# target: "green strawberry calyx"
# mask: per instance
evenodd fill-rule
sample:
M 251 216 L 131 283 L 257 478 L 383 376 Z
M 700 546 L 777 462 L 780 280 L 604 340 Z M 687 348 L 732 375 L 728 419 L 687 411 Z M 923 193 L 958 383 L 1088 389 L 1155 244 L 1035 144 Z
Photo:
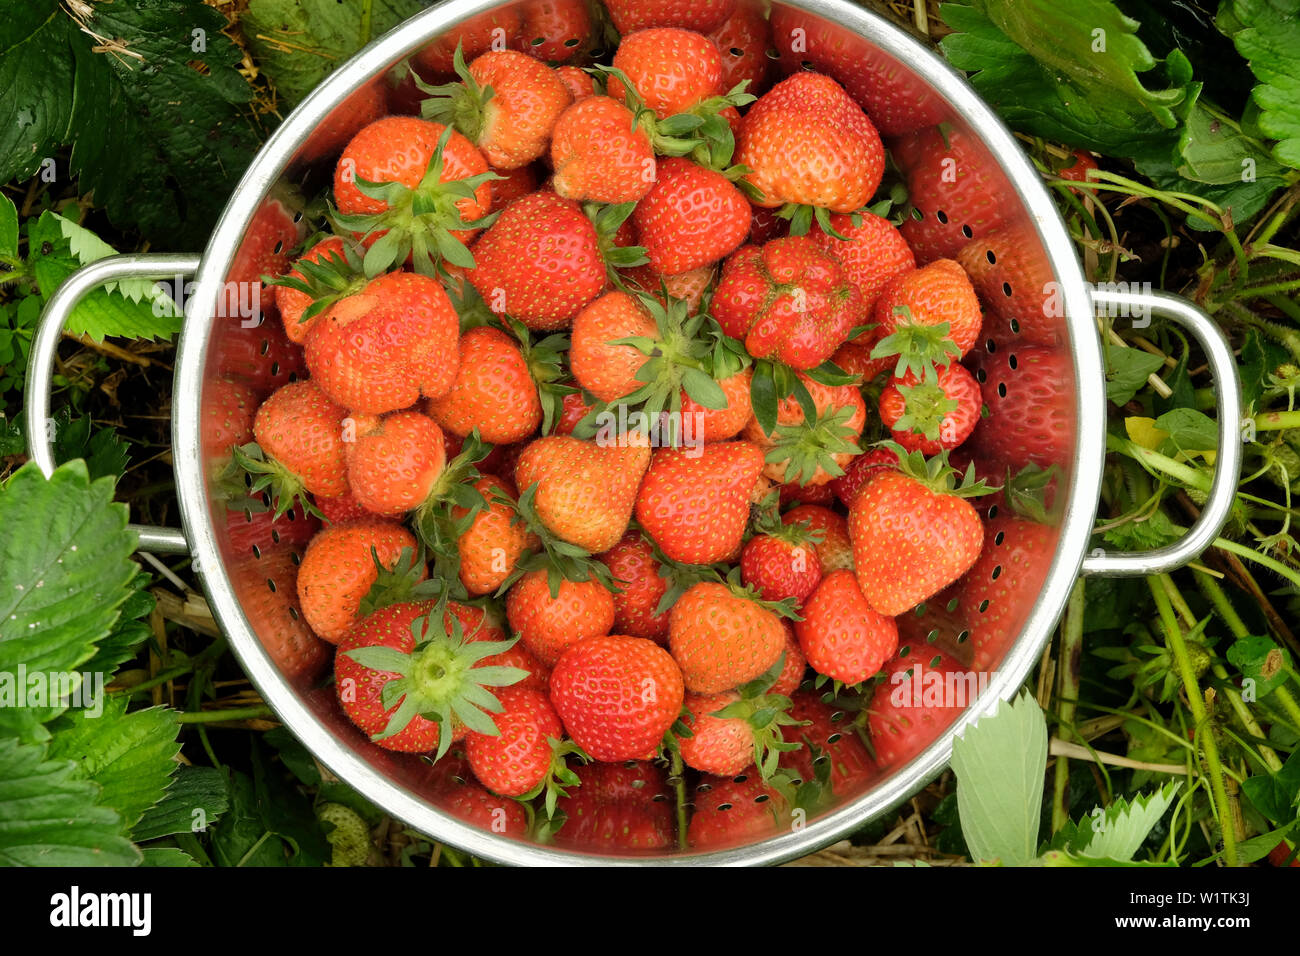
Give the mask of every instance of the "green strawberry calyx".
M 743 583 L 740 566 L 736 566 L 729 571 L 724 582 L 734 597 L 751 602 L 778 616 L 799 622 L 803 619 L 798 612 L 798 605 L 794 598 L 786 598 L 780 601 L 766 600 L 754 586 Z
M 777 539 L 793 547 L 810 548 L 820 543 L 825 538 L 825 529 L 813 529 L 810 519 L 787 523 L 782 520 L 780 510 L 780 490 L 773 490 L 764 497 L 762 501 L 753 507 L 749 532 L 746 540 L 760 536 L 765 536 Z
M 268 457 L 257 443 L 251 442 L 232 449 L 233 461 L 253 479 L 248 489 L 250 494 L 268 493 L 274 508 L 274 519 L 278 519 L 297 504 L 304 512 L 323 519 L 323 515 L 313 502 L 304 485 L 302 478 L 276 459 Z
M 409 653 L 385 646 L 358 647 L 343 653 L 360 665 L 374 671 L 395 674 L 381 687 L 380 696 L 382 706 L 392 713 L 383 731 L 371 737 L 375 740 L 387 739 L 403 731 L 417 715 L 436 723 L 446 732 L 456 723 L 483 735 L 498 736 L 499 732 L 491 716 L 504 708 L 489 688 L 513 685 L 529 677 L 527 670 L 506 666 L 477 666 L 483 659 L 511 649 L 519 638 L 501 641 L 471 641 L 456 617 L 435 609 L 434 613 L 417 618 L 410 626 L 416 645 Z M 448 751 L 453 733 L 441 732 L 435 761 Z M 450 627 L 434 624 L 450 620 Z
M 571 740 L 547 739 L 551 750 L 551 762 L 545 775 L 532 789 L 518 798 L 522 801 L 530 801 L 542 795 L 546 821 L 554 821 L 556 817 L 558 797 L 568 797 L 570 788 L 579 787 L 582 781 L 568 763 L 567 757 L 574 756 L 581 764 L 590 763 L 591 759 L 582 748 Z
M 542 521 L 536 510 L 535 500 L 541 482 L 535 482 L 520 493 L 518 500 L 497 492 L 493 497 L 495 502 L 504 505 L 513 512 L 512 524 L 521 524 L 540 540 L 540 548 L 520 558 L 513 571 L 496 592 L 497 597 L 504 595 L 517 580 L 531 571 L 542 570 L 546 572 L 549 592 L 553 599 L 558 598 L 562 581 L 584 582 L 594 580 L 611 592 L 617 593 L 619 589 L 608 566 L 584 549 L 555 535 Z
M 898 384 L 898 390 L 904 401 L 904 412 L 892 426 L 895 431 L 918 433 L 929 441 L 939 440 L 944 420 L 961 405 L 959 401 L 950 397 L 937 381 L 924 381 L 914 385 Z
M 426 499 L 415 511 L 412 518 L 412 525 L 421 544 L 429 550 L 433 567 L 432 577 L 448 582 L 454 596 L 464 598 L 458 576 L 460 567 L 459 540 L 470 528 L 478 514 L 488 507 L 488 501 L 473 484 L 482 476 L 476 466 L 491 452 L 492 446 L 481 441 L 476 428 L 465 439 L 460 453 L 445 466 Z M 457 508 L 464 510 L 458 517 L 454 512 Z
M 426 97 L 421 103 L 421 115 L 423 119 L 439 122 L 455 128 L 477 146 L 484 129 L 488 104 L 496 96 L 493 87 L 480 84 L 469 70 L 464 60 L 462 43 L 458 42 L 454 55 L 453 66 L 461 81 L 438 85 L 426 84 L 415 71 L 411 70 L 412 81 Z
M 908 451 L 894 441 L 887 440 L 876 443 L 880 447 L 888 448 L 898 456 L 900 472 L 935 493 L 970 498 L 1001 491 L 1000 486 L 991 486 L 976 475 L 974 461 L 969 464 L 964 474 L 960 474 L 952 467 L 946 450 L 929 458 L 919 451 Z
M 844 471 L 834 457 L 841 454 L 856 455 L 862 452 L 857 440 L 857 432 L 847 424 L 856 409 L 847 405 L 828 408 L 818 413 L 814 419 L 786 425 L 778 425 L 775 431 L 775 444 L 766 452 L 765 459 L 768 464 L 785 462 L 784 483 L 795 481 L 805 487 L 820 470 L 835 478 L 843 475 Z
M 537 388 L 543 414 L 541 429 L 543 435 L 551 434 L 562 413 L 564 395 L 578 393 L 578 388 L 567 380 L 562 356 L 570 347 L 570 338 L 562 333 L 554 333 L 535 340 L 530 330 L 517 320 L 507 315 L 503 315 L 495 322 L 517 341 L 533 382 Z
M 950 337 L 950 324 L 946 322 L 928 325 L 915 322 L 909 308 L 904 305 L 895 307 L 894 312 L 898 319 L 895 331 L 876 344 L 869 355 L 873 359 L 897 358 L 894 376 L 900 379 L 910 372 L 919 382 L 934 381 L 937 377 L 937 366 L 947 366 L 961 355 L 960 350 Z
M 782 728 L 804 726 L 810 722 L 797 720 L 789 712 L 793 702 L 789 697 L 769 692 L 784 670 L 786 655 L 784 651 L 773 666 L 764 674 L 739 688 L 740 699 L 711 714 L 719 719 L 741 719 L 747 723 L 753 735 L 754 763 L 765 782 L 770 780 L 777 771 L 781 754 L 801 749 L 800 742 L 786 740 Z
M 304 258 L 295 263 L 290 273 L 279 277 L 262 276 L 263 283 L 292 289 L 308 295 L 312 300 L 299 319 L 300 324 L 307 322 L 324 312 L 337 301 L 362 291 L 369 281 L 364 271 L 362 255 L 355 243 L 345 238 L 343 252 L 331 250 L 324 253 L 315 261 Z

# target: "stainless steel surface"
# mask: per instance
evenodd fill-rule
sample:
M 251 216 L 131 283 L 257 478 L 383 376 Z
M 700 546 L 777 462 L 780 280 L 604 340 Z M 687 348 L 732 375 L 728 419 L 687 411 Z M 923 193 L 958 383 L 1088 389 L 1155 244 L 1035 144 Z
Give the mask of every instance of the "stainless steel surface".
M 294 207 L 294 190 L 302 197 L 327 186 L 333 159 L 376 96 L 398 101 L 387 78 L 395 66 L 471 17 L 493 11 L 507 19 L 527 3 L 502 4 L 489 0 L 451 0 L 414 17 L 349 60 L 290 115 L 257 156 L 234 193 L 201 259 L 179 344 L 174 405 L 174 456 L 183 521 L 212 609 L 246 671 L 282 721 L 329 768 L 382 808 L 425 833 L 487 859 L 510 864 L 612 864 L 727 865 L 776 863 L 809 853 L 897 805 L 940 772 L 950 758 L 952 737 L 1022 684 L 1049 639 L 1089 546 L 1104 458 L 1105 404 L 1100 395 L 1103 367 L 1090 298 L 1070 239 L 1040 176 L 1003 125 L 957 73 L 903 30 L 846 0 L 804 0 L 772 6 L 784 69 L 808 65 L 833 74 L 876 118 L 896 157 L 912 151 L 923 158 L 903 170 L 917 176 L 940 138 L 962 180 L 991 201 L 993 222 L 964 223 L 937 206 L 907 227 L 932 254 L 985 256 L 993 264 L 995 240 L 1003 260 L 983 289 L 987 354 L 1014 359 L 1018 349 L 1030 349 L 1064 369 L 1053 390 L 1062 410 L 1057 446 L 1047 458 L 1061 469 L 1056 495 L 1061 519 L 1033 575 L 1007 584 L 1005 604 L 983 618 L 985 608 L 958 608 L 941 621 L 938 607 L 917 616 L 923 634 L 931 620 L 951 627 L 959 645 L 971 627 L 997 618 L 1003 634 L 986 689 L 955 723 L 904 764 L 883 770 L 870 784 L 794 829 L 727 850 L 613 857 L 557 849 L 490 833 L 449 814 L 429 788 L 430 768 L 419 760 L 382 752 L 346 723 L 331 693 L 279 667 L 265 646 L 283 635 L 288 619 L 267 613 L 267 593 L 292 594 L 292 561 L 271 572 L 266 556 L 236 545 L 232 531 L 251 518 L 218 494 L 200 424 L 215 404 L 215 383 L 248 375 L 246 356 L 261 356 L 270 377 L 286 373 L 276 366 L 278 321 L 273 314 L 261 328 L 217 315 L 226 282 L 249 280 L 236 266 L 250 224 L 261 209 Z M 1010 401 L 1032 402 L 1029 390 L 1019 393 L 1010 378 Z M 1218 386 L 1231 387 L 1217 357 Z M 1009 462 L 985 462 L 996 470 Z
M 1118 308 L 1123 315 L 1142 314 L 1141 309 L 1172 319 L 1188 330 L 1204 349 L 1212 375 L 1219 435 L 1214 480 L 1200 516 L 1184 536 L 1172 545 L 1149 552 L 1121 553 L 1094 551 L 1083 560 L 1081 573 L 1094 576 L 1138 576 L 1165 572 L 1183 566 L 1203 552 L 1213 541 L 1229 517 L 1233 503 L 1243 457 L 1243 446 L 1239 432 L 1243 412 L 1234 353 L 1218 327 L 1208 315 L 1187 300 L 1169 295 L 1093 291 L 1093 299 L 1098 305 Z
M 47 477 L 54 469 L 53 434 L 48 424 L 54 422 L 49 412 L 55 357 L 68 318 L 77 304 L 86 294 L 107 283 L 123 279 L 168 279 L 178 274 L 191 275 L 198 269 L 199 256 L 179 254 L 112 255 L 75 272 L 51 296 L 44 309 L 32 344 L 25 384 L 25 416 L 30 456 Z M 189 548 L 181 530 L 156 526 L 128 525 L 138 536 L 138 550 L 162 554 L 188 554 Z

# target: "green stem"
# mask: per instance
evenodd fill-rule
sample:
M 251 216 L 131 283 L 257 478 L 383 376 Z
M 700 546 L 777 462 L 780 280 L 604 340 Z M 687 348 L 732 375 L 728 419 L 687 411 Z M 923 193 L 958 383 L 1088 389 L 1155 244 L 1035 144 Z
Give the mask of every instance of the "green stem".
M 1257 414 L 1254 419 L 1256 431 L 1265 431 L 1282 430 L 1300 427 L 1300 411 L 1275 411 Z
M 1071 592 L 1062 627 L 1058 666 L 1058 704 L 1059 726 L 1068 730 L 1070 738 L 1076 736 L 1074 720 L 1079 691 L 1079 663 L 1081 658 L 1085 599 L 1085 579 L 1079 578 Z M 1057 832 L 1070 821 L 1068 800 L 1069 761 L 1064 757 L 1058 757 L 1054 770 L 1052 814 L 1052 833 Z
M 1288 688 L 1284 686 L 1277 686 L 1270 695 L 1275 698 L 1290 718 L 1293 726 L 1300 727 L 1300 707 Z
M 1107 449 L 1130 457 L 1147 468 L 1167 475 L 1192 488 L 1209 493 L 1212 479 L 1198 469 L 1185 464 L 1142 446 L 1130 440 L 1107 436 Z
M 183 724 L 202 724 L 226 722 L 263 718 L 274 717 L 274 713 L 268 705 L 256 705 L 247 707 L 186 712 L 178 714 L 178 721 Z
M 1214 542 L 1214 546 L 1223 550 L 1259 564 L 1286 578 L 1300 588 L 1300 573 L 1280 562 L 1256 551 L 1224 538 L 1217 538 Z
M 687 800 L 683 761 L 679 750 L 675 746 L 671 750 L 670 778 L 673 782 L 676 800 L 676 824 L 678 848 L 684 851 L 688 848 L 688 833 Z
M 1166 590 L 1169 575 L 1163 574 L 1147 578 L 1166 636 L 1167 643 L 1175 658 L 1184 686 L 1185 693 L 1196 727 L 1196 735 L 1205 756 L 1215 811 L 1224 844 L 1224 859 L 1228 866 L 1238 866 L 1235 834 L 1232 823 L 1232 813 L 1226 790 L 1225 780 L 1217 746 L 1204 702 L 1173 606 Z

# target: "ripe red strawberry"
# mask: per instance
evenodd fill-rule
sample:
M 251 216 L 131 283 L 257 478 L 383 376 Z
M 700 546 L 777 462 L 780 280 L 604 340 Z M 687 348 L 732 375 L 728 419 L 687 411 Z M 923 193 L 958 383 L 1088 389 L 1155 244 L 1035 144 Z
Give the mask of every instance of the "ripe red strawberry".
M 754 587 L 765 600 L 778 601 L 792 598 L 801 605 L 816 588 L 821 579 L 821 567 L 812 543 L 793 543 L 782 539 L 773 534 L 760 534 L 751 539 L 743 548 L 740 566 L 744 583 Z
M 950 699 L 946 689 L 949 683 L 960 687 L 963 695 L 969 679 L 958 663 L 931 647 L 910 649 L 910 653 L 895 658 L 885 666 L 885 680 L 877 686 L 868 710 L 868 726 L 878 765 L 883 769 L 899 766 L 928 746 L 961 714 L 974 695 L 959 704 L 955 696 Z
M 643 383 L 636 379 L 637 373 L 648 360 L 648 356 L 634 346 L 609 344 L 616 340 L 631 337 L 658 338 L 658 329 L 654 320 L 639 299 L 625 292 L 615 290 L 604 294 L 583 308 L 574 319 L 569 352 L 570 369 L 577 384 L 603 402 L 615 402 L 642 387 Z
M 686 687 L 697 694 L 714 694 L 736 688 L 764 674 L 780 657 L 785 645 L 785 637 L 780 617 L 751 597 L 724 584 L 705 581 L 690 587 L 670 611 L 670 646 L 673 657 L 680 667 Z
M 621 635 L 589 637 L 570 646 L 553 668 L 550 685 L 551 699 L 573 741 L 595 760 L 611 762 L 645 758 L 654 751 L 680 712 L 685 694 L 681 672 L 668 653 L 650 640 Z
M 638 532 L 630 531 L 613 547 L 598 557 L 608 567 L 620 590 L 613 595 L 615 614 L 613 628 L 616 632 L 653 640 L 661 644 L 667 644 L 668 628 L 668 613 L 654 613 L 668 588 L 668 583 L 659 573 L 662 566 L 655 558 L 651 544 Z
M 739 372 L 717 381 L 727 401 L 726 407 L 719 409 L 708 409 L 698 403 L 682 390 L 682 416 L 685 430 L 687 422 L 693 422 L 693 433 L 699 442 L 721 442 L 734 437 L 740 433 L 752 416 L 752 406 L 750 393 L 753 373 L 752 367 L 748 366 Z
M 516 200 L 537 191 L 541 187 L 542 177 L 538 169 L 540 163 L 534 163 L 507 170 L 494 170 L 504 178 L 493 181 L 493 210 L 501 210 Z
M 457 817 L 492 833 L 516 839 L 526 839 L 529 829 L 528 816 L 524 804 L 514 799 L 498 796 L 473 783 L 461 782 L 448 785 L 437 794 L 437 804 L 439 808 Z
M 323 393 L 355 413 L 378 414 L 410 407 L 421 397 L 437 397 L 447 392 L 455 381 L 458 365 L 459 319 L 446 293 L 436 280 L 412 273 L 399 272 L 382 275 L 368 283 L 361 292 L 338 301 L 310 328 L 306 344 L 306 359 L 314 381 Z
M 808 663 L 816 671 L 848 685 L 857 684 L 874 676 L 897 648 L 898 630 L 892 618 L 878 613 L 869 606 L 852 572 L 844 569 L 828 574 L 804 604 L 802 610 L 803 620 L 794 623 L 795 632 Z
M 1025 347 L 1009 351 L 1004 347 L 981 361 L 983 401 L 990 412 L 976 430 L 972 444 L 987 459 L 1015 470 L 1032 463 L 1045 468 L 1054 465 L 1064 467 L 1071 457 L 1075 432 L 1074 389 L 1070 386 L 1075 372 L 1068 353 L 1055 349 Z
M 692 716 L 684 719 L 684 723 L 692 732 L 692 736 L 679 738 L 679 745 L 684 763 L 693 769 L 722 776 L 734 776 L 740 773 L 754 761 L 754 733 L 747 721 L 737 717 L 718 717 L 713 714 L 741 700 L 741 695 L 733 691 L 710 695 L 686 694 L 685 707 Z
M 245 613 L 258 622 L 257 635 L 259 641 L 282 674 L 292 682 L 306 684 L 316 680 L 332 656 L 330 647 L 312 632 L 303 616 L 296 592 L 299 547 L 292 541 L 273 543 L 268 539 L 256 550 L 257 560 L 232 561 L 228 566 L 233 586 Z
M 881 291 L 890 279 L 916 268 L 915 257 L 897 228 L 886 219 L 867 212 L 860 212 L 860 224 L 855 225 L 850 215 L 832 215 L 829 221 L 832 228 L 842 239 L 825 231 L 815 222 L 808 235 L 823 249 L 843 264 L 845 274 L 857 287 L 862 297 L 864 309 L 869 315 Z
M 797 73 L 778 83 L 755 103 L 745 117 L 736 144 L 735 162 L 751 167 L 746 179 L 764 194 L 757 204 L 773 208 L 791 203 L 824 208 L 832 212 L 851 213 L 866 204 L 878 188 L 884 172 L 884 149 L 873 123 L 853 100 L 832 78 L 816 73 Z
M 556 420 L 553 434 L 565 436 L 571 436 L 578 423 L 594 410 L 594 406 L 587 404 L 580 391 L 576 391 L 565 394 L 562 398 L 561 410 Z
M 608 550 L 623 537 L 637 499 L 637 492 L 650 459 L 649 449 L 643 445 L 618 445 L 607 447 L 565 436 L 546 436 L 531 443 L 520 457 L 515 473 L 516 483 L 523 494 L 534 484 L 538 485 L 534 503 L 539 519 L 553 534 L 593 554 Z
M 550 669 L 535 658 L 521 642 L 506 642 L 510 645 L 504 650 L 481 659 L 475 667 L 516 667 L 527 675 L 512 687 L 532 689 L 544 693 L 548 693 Z M 506 635 L 496 623 L 497 617 L 494 609 L 491 616 L 472 605 L 455 605 L 458 609 L 456 613 L 466 633 L 466 641 L 506 641 Z
M 986 327 L 990 329 L 1006 329 L 1008 342 L 1014 341 L 1016 345 L 1055 346 L 1063 342 L 1064 328 L 1059 309 L 1054 307 L 1054 275 L 1044 249 L 1030 225 L 1011 225 L 994 230 L 962 247 L 955 258 L 967 273 L 986 311 Z
M 701 449 L 657 449 L 636 495 L 635 512 L 637 520 L 669 559 L 688 564 L 708 564 L 733 558 L 739 551 L 749 512 L 750 494 L 763 468 L 762 452 L 750 442 L 725 442 L 706 445 Z
M 573 58 L 592 33 L 591 17 L 585 0 L 529 0 L 520 7 L 523 23 L 514 48 L 540 60 L 550 63 L 563 63 Z
M 435 39 L 412 56 L 414 67 L 424 76 L 432 78 L 453 74 L 455 52 L 459 46 L 464 57 L 472 59 L 490 50 L 504 50 L 516 42 L 522 31 L 526 12 L 520 5 L 496 8 L 471 17 Z
M 803 680 L 807 667 L 807 663 L 793 631 L 790 621 L 782 621 L 785 634 L 784 664 L 782 670 L 768 692 L 773 695 L 789 697 L 798 689 Z
M 774 358 L 798 369 L 812 369 L 830 357 L 865 316 L 859 291 L 847 278 L 842 267 L 807 236 L 772 240 L 762 247 L 743 246 L 726 260 L 712 303 L 712 312 L 726 334 L 743 341 L 749 354 L 756 358 Z
M 379 576 L 372 550 L 384 568 L 394 569 L 403 549 L 416 550 L 416 541 L 413 535 L 397 523 L 379 519 L 364 519 L 353 523 L 328 526 L 320 531 L 308 545 L 299 568 L 297 589 L 303 615 L 316 634 L 331 643 L 337 643 L 361 617 L 360 605 Z
M 338 524 L 366 517 L 373 517 L 370 513 L 357 502 L 354 495 L 349 491 L 335 497 L 315 497 L 315 503 L 323 518 L 327 524 Z
M 476 596 L 495 592 L 514 571 L 519 559 L 538 544 L 538 539 L 521 524 L 514 522 L 515 513 L 508 505 L 496 500 L 496 495 L 512 499 L 517 498 L 513 484 L 490 475 L 483 475 L 472 486 L 486 499 L 487 507 L 479 511 L 457 541 L 456 548 L 460 558 L 459 577 L 470 595 Z M 465 508 L 454 506 L 451 513 L 452 519 L 459 522 L 469 514 Z
M 606 271 L 595 226 L 576 203 L 544 190 L 513 202 L 472 248 L 476 265 L 467 275 L 494 314 L 508 314 L 531 329 L 548 330 L 566 327 L 579 310 L 605 289 Z
M 896 470 L 898 465 L 897 454 L 887 448 L 873 448 L 854 458 L 847 467 L 844 475 L 829 483 L 836 495 L 846 507 L 851 507 L 866 483 L 883 470 Z
M 609 634 L 614 624 L 614 601 L 611 592 L 596 580 L 578 581 L 560 580 L 557 594 L 553 596 L 544 569 L 524 574 L 511 588 L 507 596 L 507 617 L 513 631 L 518 633 L 524 646 L 543 664 L 553 667 L 567 648 L 585 638 Z
M 345 409 L 332 401 L 312 382 L 296 382 L 281 387 L 260 406 L 254 419 L 253 434 L 267 461 L 260 463 L 241 457 L 239 462 L 258 476 L 251 487 L 255 492 L 269 486 L 278 512 L 283 513 L 303 492 L 330 497 L 347 492 L 344 434 Z
M 355 440 L 345 443 L 349 488 L 358 504 L 372 514 L 395 518 L 418 508 L 429 499 L 447 463 L 442 431 L 433 420 L 419 413 L 402 411 L 357 422 Z
M 496 695 L 503 709 L 492 719 L 498 733 L 490 735 L 471 731 L 466 735 L 465 744 L 469 764 L 477 780 L 493 792 L 504 796 L 521 797 L 545 783 L 563 762 L 558 749 L 565 730 L 547 695 L 536 690 L 504 686 Z
M 205 399 L 202 409 L 201 432 L 201 445 L 205 460 L 228 460 L 230 447 L 243 445 L 254 440 L 254 419 L 259 407 L 259 395 L 246 384 L 226 378 L 218 378 L 210 381 L 211 397 Z
M 557 806 L 565 815 L 566 821 L 554 837 L 556 845 L 588 851 L 599 850 L 620 851 L 661 850 L 673 845 L 675 830 L 674 806 L 663 772 L 649 762 L 638 762 L 632 765 L 604 763 L 593 763 L 574 768 L 581 785 L 557 801 Z
M 946 366 L 938 368 L 933 381 L 923 381 L 910 371 L 903 377 L 893 379 L 882 393 L 878 404 L 881 423 L 892 431 L 893 440 L 909 451 L 918 450 L 927 455 L 934 455 L 945 449 L 952 449 L 966 441 L 979 422 L 983 400 L 979 386 L 974 377 L 960 363 L 952 362 Z
M 541 157 L 547 150 L 556 120 L 573 99 L 560 77 L 543 62 L 516 50 L 491 50 L 474 59 L 466 69 L 462 63 L 456 65 L 462 82 L 426 89 L 431 95 L 422 105 L 422 116 L 426 119 L 451 124 L 481 151 L 492 167 L 505 170 L 521 167 Z
M 596 95 L 577 100 L 561 114 L 554 128 L 550 150 L 551 164 L 555 171 L 551 186 L 558 195 L 570 199 L 613 203 L 636 202 L 646 195 L 655 182 L 656 163 L 650 137 L 642 125 L 634 121 L 634 113 L 612 97 Z
M 783 523 L 807 523 L 810 530 L 821 535 L 815 546 L 824 576 L 837 569 L 853 569 L 853 548 L 849 536 L 848 525 L 844 517 L 826 507 L 813 504 L 801 504 L 782 515 Z
M 612 66 L 626 75 L 648 108 L 661 118 L 688 111 L 706 99 L 722 94 L 722 62 L 717 46 L 707 37 L 690 30 L 660 27 L 641 30 L 624 35 L 613 57 Z M 608 93 L 621 102 L 626 99 L 626 91 L 619 77 L 610 76 Z
M 517 339 L 496 328 L 484 326 L 470 329 L 460 339 L 459 350 L 460 359 L 456 377 L 450 389 L 429 402 L 429 413 L 445 430 L 463 438 L 476 428 L 483 442 L 495 444 L 513 444 L 533 435 L 542 422 L 543 410 L 537 385 L 530 369 L 529 362 Z
M 574 102 L 596 94 L 594 80 L 591 75 L 579 67 L 565 65 L 556 68 L 556 73 L 565 84 L 571 95 Z
M 713 264 L 736 250 L 745 239 L 751 224 L 750 205 L 738 188 L 721 174 L 681 158 L 667 158 L 659 163 L 657 181 L 637 206 L 632 216 L 639 242 L 645 249 L 652 269 L 671 276 Z
M 1004 224 L 1010 211 L 1000 200 L 1005 184 L 1002 173 L 983 145 L 962 131 L 946 126 L 928 126 L 891 143 L 892 156 L 905 175 L 911 203 L 921 217 L 907 216 L 900 229 L 921 264 L 954 256 L 971 238 L 981 238 Z
M 688 831 L 689 846 L 698 849 L 722 849 L 775 836 L 788 825 L 789 809 L 785 800 L 777 790 L 765 784 L 755 769 L 731 779 L 709 775 L 701 778 L 692 801 L 694 808 Z
M 304 319 L 304 314 L 313 305 L 314 297 L 304 290 L 287 285 L 278 284 L 271 286 L 274 302 L 280 312 L 286 334 L 290 341 L 300 345 L 304 343 L 311 325 L 319 318 L 319 314 Z M 346 247 L 343 238 L 336 236 L 330 236 L 313 245 L 297 262 L 287 275 L 288 279 L 306 283 L 307 279 L 302 270 L 304 262 L 318 264 L 344 261 Z M 364 285 L 363 281 L 354 288 L 348 288 L 348 293 L 357 291 Z
M 779 506 L 785 507 L 797 504 L 814 504 L 829 507 L 834 504 L 835 496 L 830 483 L 818 485 L 812 484 L 805 486 L 798 484 L 797 480 L 793 482 L 778 484 Z M 857 456 L 849 461 L 855 460 Z
M 884 471 L 862 490 L 850 510 L 849 521 L 857 578 L 868 604 L 880 613 L 894 618 L 935 594 L 964 574 L 979 556 L 983 541 L 983 525 L 974 507 L 965 498 L 953 493 L 948 482 L 941 478 L 923 480 L 901 471 Z
M 969 632 L 973 669 L 984 672 L 997 667 L 1006 651 L 1019 635 L 1032 603 L 1029 596 L 1036 596 L 1046 575 L 1048 563 L 1043 556 L 1054 553 L 1059 534 L 1059 528 L 1002 512 L 985 523 L 985 549 L 956 587 L 957 613 Z
M 339 643 L 335 659 L 335 683 L 339 699 L 350 719 L 380 747 L 404 752 L 445 754 L 458 728 L 490 735 L 495 727 L 489 712 L 500 713 L 501 704 L 488 688 L 509 686 L 527 675 L 510 667 L 476 667 L 482 659 L 507 648 L 509 642 L 469 640 L 468 635 L 482 619 L 475 609 L 453 603 L 440 615 L 434 602 L 393 604 L 378 610 L 350 629 Z
M 634 31 L 654 27 L 677 27 L 705 33 L 717 28 L 729 18 L 737 4 L 737 0 L 608 0 L 605 5 L 615 26 L 620 34 L 626 35 Z
M 878 337 L 873 329 L 842 345 L 831 358 L 831 362 L 845 372 L 858 377 L 862 384 L 870 383 L 886 371 L 892 372 L 897 367 L 897 356 L 872 359 L 870 355 L 873 348 L 877 343 Z
M 786 736 L 803 744 L 802 748 L 790 752 L 782 762 L 798 773 L 801 781 L 816 781 L 823 775 L 833 794 L 840 797 L 851 795 L 877 772 L 870 753 L 860 737 L 851 715 L 825 704 L 815 692 L 800 692 L 793 695 L 790 717 L 807 722 L 804 726 L 791 728 Z
M 698 312 L 706 292 L 711 291 L 719 271 L 714 264 L 675 275 L 665 275 L 655 271 L 648 263 L 641 266 L 621 270 L 620 275 L 630 289 L 650 295 L 662 304 L 666 304 L 664 292 L 670 297 L 686 302 L 690 315 Z
M 244 327 L 243 323 L 226 323 L 224 333 L 213 341 L 213 365 L 218 375 L 245 383 L 260 394 L 268 394 L 282 386 L 305 377 L 306 368 L 302 351 L 288 340 L 281 323 L 264 321 L 255 326 Z
M 809 422 L 800 403 L 792 396 L 777 403 L 776 429 L 769 435 L 755 417 L 746 425 L 743 436 L 765 451 L 764 475 L 776 482 L 797 482 L 803 486 L 822 485 L 843 474 L 843 470 L 860 451 L 858 443 L 866 422 L 866 407 L 859 390 L 852 385 L 826 386 L 800 374 L 799 379 L 810 395 L 817 412 L 817 420 Z
M 876 301 L 873 317 L 878 326 L 872 333 L 878 342 L 909 326 L 934 327 L 947 323 L 946 338 L 956 345 L 959 352 L 956 358 L 964 356 L 975 346 L 982 324 L 982 315 L 978 299 L 968 277 L 959 264 L 952 260 L 941 259 L 919 269 L 897 275 L 885 285 Z
M 772 71 L 772 60 L 766 55 L 772 39 L 768 24 L 759 7 L 748 3 L 739 3 L 730 17 L 717 29 L 709 33 L 722 56 L 722 88 L 729 91 L 742 82 L 747 82 L 746 92 L 756 96 L 763 94 Z

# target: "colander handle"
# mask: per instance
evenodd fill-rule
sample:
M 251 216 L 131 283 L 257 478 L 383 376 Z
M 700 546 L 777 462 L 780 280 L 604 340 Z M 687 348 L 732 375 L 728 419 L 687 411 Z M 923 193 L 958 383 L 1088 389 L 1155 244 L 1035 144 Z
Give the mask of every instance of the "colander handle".
M 1083 559 L 1082 574 L 1095 576 L 1142 576 L 1170 571 L 1188 563 L 1201 554 L 1213 541 L 1228 518 L 1235 496 L 1243 455 L 1241 436 L 1242 404 L 1239 379 L 1232 349 L 1220 329 L 1206 313 L 1185 299 L 1159 293 L 1128 293 L 1100 290 L 1091 292 L 1094 305 L 1128 311 L 1111 314 L 1154 314 L 1171 319 L 1183 326 L 1203 347 L 1213 379 L 1219 436 L 1214 479 L 1200 516 L 1184 536 L 1172 545 L 1151 551 L 1119 553 L 1096 549 Z
M 200 256 L 185 254 L 144 254 L 111 256 L 97 261 L 75 272 L 53 293 L 43 310 L 32 346 L 26 377 L 26 432 L 29 455 L 47 477 L 54 471 L 55 463 L 52 441 L 46 424 L 50 420 L 50 402 L 55 356 L 66 322 L 78 302 L 91 291 L 109 282 L 126 279 L 167 279 L 179 275 L 191 275 L 198 270 Z M 138 536 L 138 550 L 161 554 L 188 554 L 190 549 L 182 530 L 156 526 L 128 525 Z

